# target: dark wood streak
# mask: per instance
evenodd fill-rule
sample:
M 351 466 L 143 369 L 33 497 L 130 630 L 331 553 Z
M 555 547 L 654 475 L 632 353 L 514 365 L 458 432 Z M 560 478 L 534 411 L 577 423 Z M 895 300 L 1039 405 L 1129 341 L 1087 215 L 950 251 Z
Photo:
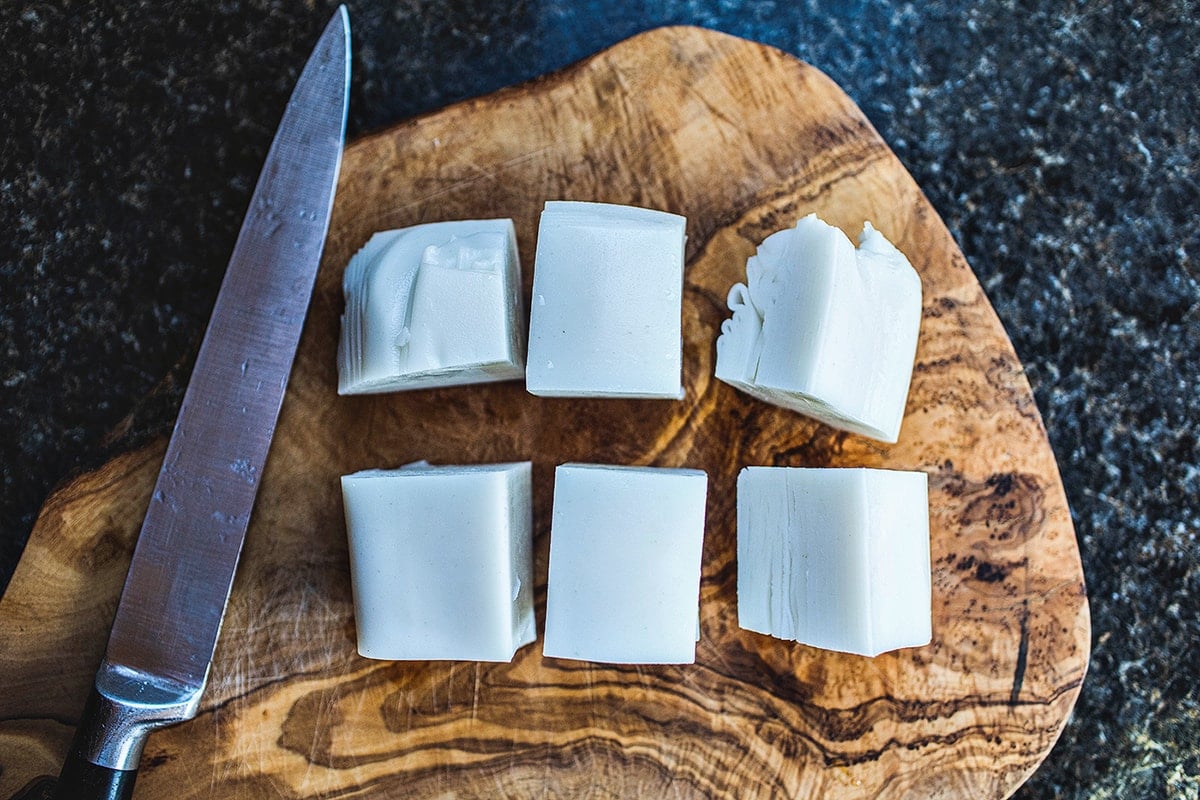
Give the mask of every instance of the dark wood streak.
M 856 741 L 882 720 L 906 723 L 923 722 L 952 717 L 961 710 L 974 707 L 1005 707 L 1019 704 L 1007 693 L 989 695 L 971 694 L 944 701 L 905 700 L 891 696 L 876 696 L 844 708 L 827 708 L 814 702 L 812 686 L 789 674 L 777 674 L 769 687 L 761 687 L 752 693 L 766 712 L 768 708 L 777 713 L 786 713 L 793 708 L 806 718 L 831 741 Z M 1047 706 L 1058 702 L 1063 695 L 1079 685 L 1078 680 L 1073 687 L 1069 681 L 1054 687 L 1052 692 L 1042 697 L 1028 696 L 1018 703 L 1030 706 Z M 733 681 L 744 680 L 743 674 L 718 673 Z M 749 659 L 754 660 L 754 654 L 744 651 Z M 759 661 L 760 669 L 768 666 Z
M 770 772 L 754 773 L 740 770 L 725 777 L 715 770 L 682 769 L 679 765 L 664 763 L 648 753 L 616 750 L 610 740 L 592 734 L 568 742 L 536 745 L 514 757 L 504 756 L 471 762 L 471 771 L 478 776 L 474 783 L 459 787 L 447 778 L 447 763 L 434 763 L 428 767 L 392 774 L 362 785 L 368 794 L 383 796 L 436 796 L 445 793 L 448 783 L 454 786 L 454 796 L 461 798 L 479 798 L 544 796 L 548 789 L 547 776 L 564 776 L 551 797 L 598 797 L 618 799 L 633 797 L 710 797 L 717 792 L 755 791 L 765 796 L 786 796 L 787 786 Z M 732 782 L 733 775 L 737 775 L 738 785 Z
M 78 714 L 73 716 L 67 715 L 42 714 L 38 715 L 12 715 L 0 716 L 0 726 L 7 723 L 51 722 L 63 726 L 68 729 L 73 729 L 78 724 L 79 718 Z M 78 711 L 82 711 L 81 707 Z
M 775 193 L 773 199 L 782 202 L 781 206 L 769 207 L 765 214 L 753 220 L 747 220 L 736 228 L 737 234 L 746 241 L 757 244 L 774 232 L 794 226 L 799 219 L 811 211 L 818 200 L 829 192 L 835 185 L 849 181 L 866 173 L 878 162 L 894 158 L 884 147 L 873 153 L 855 149 L 853 162 L 848 159 L 841 170 L 831 175 L 823 175 L 821 182 L 814 186 L 804 176 L 794 179 L 792 183 Z M 851 231 L 847 234 L 854 237 L 858 231 Z
M 1016 705 L 1019 700 L 1027 665 L 1029 646 L 1029 618 L 1028 601 L 1024 601 L 1020 617 L 1020 641 L 1009 701 L 1010 705 Z
M 954 470 L 941 470 L 930 475 L 931 492 L 946 496 L 958 509 L 957 520 L 965 529 L 981 525 L 988 530 L 990 538 L 1026 540 L 1036 534 L 1045 516 L 1043 491 L 1039 481 L 1034 475 L 1010 473 L 992 474 L 981 480 L 974 480 Z
M 575 679 L 567 683 L 544 679 L 540 689 L 558 700 L 546 707 L 526 704 L 525 687 L 507 678 L 511 666 L 499 665 L 479 670 L 457 669 L 456 684 L 436 681 L 418 666 L 381 667 L 356 680 L 339 683 L 306 696 L 291 707 L 279 744 L 317 765 L 346 770 L 362 764 L 410 757 L 426 748 L 401 746 L 371 754 L 339 756 L 332 752 L 332 734 L 346 721 L 339 707 L 355 695 L 371 696 L 371 686 L 394 681 L 397 672 L 411 671 L 413 685 L 391 691 L 379 709 L 388 729 L 399 734 L 428 727 L 458 730 L 464 722 L 492 729 L 497 725 L 517 736 L 524 731 L 555 736 L 560 741 L 576 741 L 595 725 L 579 725 L 578 708 L 590 706 L 596 718 L 629 736 L 633 730 L 655 729 L 668 738 L 712 738 L 714 734 L 688 715 L 704 718 L 708 713 L 699 704 L 720 693 L 712 691 L 729 680 L 744 685 L 745 675 L 724 673 L 706 668 L 643 668 L 636 670 L 638 681 L 629 681 L 630 669 L 551 660 L 556 673 Z M 867 750 L 836 748 L 836 742 L 856 743 L 882 720 L 921 724 L 951 718 L 966 709 L 1051 705 L 1079 685 L 1063 685 L 1049 697 L 968 696 L 945 702 L 902 701 L 890 696 L 874 697 L 848 708 L 832 709 L 812 703 L 810 687 L 779 674 L 765 693 L 753 692 L 758 707 L 740 710 L 726 721 L 759 726 L 756 735 L 787 749 L 794 758 L 806 750 L 829 766 L 850 766 L 875 760 L 891 748 L 919 749 L 926 746 L 952 744 L 964 738 L 998 734 L 996 729 L 976 724 L 951 729 L 949 733 L 888 740 L 881 746 Z M 511 737 L 461 736 L 438 739 L 435 749 L 524 758 L 527 745 L 514 742 Z M 756 722 L 765 719 L 785 720 L 794 713 L 799 710 L 803 725 L 785 725 L 788 735 Z M 641 698 L 634 704 L 626 700 L 631 685 L 642 686 Z M 686 692 L 677 679 L 686 671 L 697 688 Z M 717 735 L 734 748 L 739 738 Z M 623 749 L 619 739 L 608 743 L 618 752 Z M 597 708 L 597 699 L 620 705 L 615 709 L 603 703 Z M 793 745 L 804 742 L 802 751 Z

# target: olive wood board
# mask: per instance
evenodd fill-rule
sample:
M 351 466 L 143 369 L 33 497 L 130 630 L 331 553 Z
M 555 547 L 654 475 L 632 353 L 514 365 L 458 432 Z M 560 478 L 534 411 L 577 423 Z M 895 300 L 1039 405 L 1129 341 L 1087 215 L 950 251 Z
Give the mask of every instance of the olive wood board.
M 196 719 L 150 735 L 134 796 L 141 798 L 325 798 L 1006 797 L 1037 767 L 1059 736 L 1080 690 L 1088 662 L 1090 622 L 1079 553 L 1057 466 L 1022 366 L 970 267 L 917 185 L 857 107 L 823 73 L 776 50 L 706 30 L 678 27 L 644 33 L 557 74 L 451 107 L 360 139 L 346 149 L 327 248 L 201 709 Z M 700 601 L 701 633 L 694 665 L 612 666 L 542 657 L 540 637 L 509 664 L 369 661 L 357 655 L 339 475 L 366 468 L 393 467 L 421 459 L 437 463 L 533 461 L 536 617 L 543 630 L 553 469 L 567 461 L 702 468 L 710 476 Z M 338 397 L 335 362 L 344 264 L 374 231 L 445 219 L 511 217 L 515 222 L 528 302 L 538 215 L 547 199 L 590 200 L 662 209 L 687 216 L 683 401 L 536 398 L 517 382 L 371 396 Z M 834 430 L 797 414 L 760 403 L 713 379 L 716 335 L 727 314 L 725 297 L 759 242 L 813 210 L 854 238 L 868 219 L 907 254 L 922 278 L 924 315 L 901 439 L 891 446 Z M 741 630 L 736 617 L 735 480 L 744 465 L 876 467 L 926 471 L 930 479 L 933 642 L 871 658 L 819 650 Z M 166 445 L 161 439 L 64 485 L 48 499 L 0 608 L 0 796 L 34 794 L 56 775 L 102 653 L 135 538 Z

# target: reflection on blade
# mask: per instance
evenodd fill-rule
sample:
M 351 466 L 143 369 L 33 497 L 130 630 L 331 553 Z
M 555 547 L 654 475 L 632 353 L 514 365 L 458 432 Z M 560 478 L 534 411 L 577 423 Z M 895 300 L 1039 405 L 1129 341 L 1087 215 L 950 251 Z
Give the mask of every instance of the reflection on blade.
M 307 308 L 326 235 L 344 139 L 349 77 L 348 19 L 343 8 L 326 29 L 297 83 L 267 158 L 236 245 L 151 500 L 122 595 L 102 668 L 188 687 L 204 685 Z

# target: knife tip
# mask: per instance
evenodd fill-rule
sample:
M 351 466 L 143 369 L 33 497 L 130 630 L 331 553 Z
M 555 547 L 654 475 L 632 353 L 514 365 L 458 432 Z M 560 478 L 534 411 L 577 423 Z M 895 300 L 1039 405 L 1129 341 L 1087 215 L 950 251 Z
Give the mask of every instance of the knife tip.
M 338 6 L 331 21 L 330 26 L 336 26 L 340 24 L 340 26 L 348 38 L 350 26 L 348 7 L 343 3 Z
M 343 94 L 345 100 L 348 105 L 351 64 L 351 45 L 349 11 L 347 6 L 343 3 L 338 6 L 322 35 L 317 50 L 321 49 L 322 45 L 336 53 L 335 60 L 343 61 L 345 76 L 345 90 Z

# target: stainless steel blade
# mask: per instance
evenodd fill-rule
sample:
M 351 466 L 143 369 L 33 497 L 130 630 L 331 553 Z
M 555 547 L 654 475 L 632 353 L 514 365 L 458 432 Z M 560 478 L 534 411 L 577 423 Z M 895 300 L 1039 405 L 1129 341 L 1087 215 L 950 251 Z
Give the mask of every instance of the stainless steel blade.
M 96 685 L 101 701 L 114 707 L 97 713 L 108 718 L 107 728 L 122 728 L 121 714 L 157 704 L 159 715 L 192 716 L 207 678 L 237 564 L 295 354 L 325 240 L 342 153 L 348 103 L 349 63 L 349 19 L 343 7 L 325 30 L 299 78 L 269 152 L 229 264 L 140 533 Z M 142 743 L 91 748 L 90 762 L 120 770 L 135 767 Z

